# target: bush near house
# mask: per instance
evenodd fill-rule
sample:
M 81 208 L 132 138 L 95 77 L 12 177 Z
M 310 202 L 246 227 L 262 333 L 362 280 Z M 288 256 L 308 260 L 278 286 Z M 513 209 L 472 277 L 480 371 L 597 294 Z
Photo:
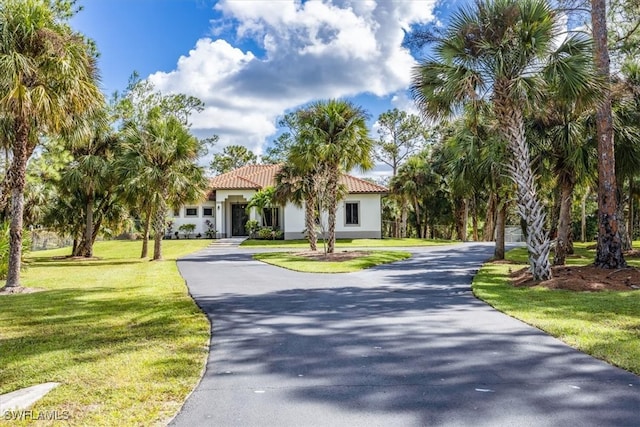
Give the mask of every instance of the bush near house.
M 196 225 L 194 224 L 188 223 L 190 224 L 184 224 L 180 226 L 179 226 L 178 230 L 184 234 L 185 238 L 189 239 L 190 238 L 192 233 L 195 231 Z

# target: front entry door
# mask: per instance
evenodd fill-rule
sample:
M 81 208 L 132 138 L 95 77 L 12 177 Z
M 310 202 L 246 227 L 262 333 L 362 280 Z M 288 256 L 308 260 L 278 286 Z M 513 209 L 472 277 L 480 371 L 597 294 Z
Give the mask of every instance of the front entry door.
M 246 204 L 232 204 L 232 236 L 248 236 L 245 226 L 248 220 L 248 215 L 246 212 Z

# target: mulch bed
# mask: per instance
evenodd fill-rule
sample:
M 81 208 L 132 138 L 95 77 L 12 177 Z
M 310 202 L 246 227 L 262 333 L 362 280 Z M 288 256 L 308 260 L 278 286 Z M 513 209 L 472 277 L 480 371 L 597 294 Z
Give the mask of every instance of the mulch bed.
M 516 287 L 524 287 L 543 286 L 552 289 L 562 289 L 574 291 L 587 291 L 591 292 L 608 290 L 613 291 L 631 291 L 640 289 L 640 269 L 636 268 L 628 268 L 612 270 L 608 270 L 590 266 L 558 266 L 552 267 L 552 279 L 540 282 L 534 281 L 527 267 L 510 273 L 510 280 L 512 285 Z
M 371 253 L 367 251 L 344 251 L 325 254 L 320 247 L 318 251 L 307 251 L 294 253 L 293 255 L 307 258 L 314 261 L 327 262 L 342 262 L 351 260 L 365 256 L 369 255 Z

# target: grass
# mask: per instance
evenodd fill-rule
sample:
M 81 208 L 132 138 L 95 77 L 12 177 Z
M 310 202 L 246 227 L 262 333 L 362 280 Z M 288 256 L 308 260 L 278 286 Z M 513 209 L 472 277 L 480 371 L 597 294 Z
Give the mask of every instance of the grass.
M 187 395 L 197 383 L 207 355 L 210 326 L 206 318 L 188 295 L 184 280 L 180 277 L 175 260 L 208 244 L 206 240 L 169 240 L 162 243 L 165 261 L 155 262 L 138 259 L 141 242 L 98 242 L 95 247 L 96 260 L 53 259 L 52 256 L 68 255 L 69 249 L 35 252 L 30 254 L 30 265 L 23 276 L 22 286 L 44 288 L 44 292 L 0 296 L 0 394 L 49 381 L 63 383 L 33 406 L 34 411 L 67 411 L 71 425 L 162 425 L 177 412 Z M 19 422 L 11 421 L 11 425 L 28 425 L 28 421 Z
M 488 264 L 484 265 L 474 279 L 473 288 L 474 294 L 497 309 L 536 327 L 562 340 L 568 344 L 588 354 L 640 375 L 640 291 L 616 292 L 611 291 L 597 292 L 574 292 L 562 290 L 551 290 L 543 287 L 525 288 L 514 288 L 508 284 L 508 269 L 515 270 L 525 266 L 527 258 L 526 249 L 518 248 L 507 253 L 507 259 L 522 265 Z M 567 259 L 567 265 L 585 265 L 593 262 L 595 255 L 594 250 L 586 250 L 587 244 L 576 244 L 576 255 Z M 627 260 L 630 265 L 640 268 L 640 259 Z
M 255 259 L 277 266 L 288 269 L 301 272 L 318 273 L 344 273 L 353 272 L 379 265 L 406 259 L 411 257 L 410 252 L 398 251 L 374 251 L 365 256 L 359 257 L 351 260 L 339 261 L 319 261 L 285 252 L 267 253 L 253 255 Z
M 459 243 L 458 241 L 409 238 L 387 238 L 383 239 L 336 239 L 336 248 L 375 247 L 411 247 L 430 246 L 445 245 Z M 256 240 L 250 239 L 244 241 L 240 246 L 251 247 L 297 248 L 308 248 L 309 244 L 307 240 L 302 239 L 298 240 Z M 318 247 L 322 248 L 322 241 L 318 240 Z

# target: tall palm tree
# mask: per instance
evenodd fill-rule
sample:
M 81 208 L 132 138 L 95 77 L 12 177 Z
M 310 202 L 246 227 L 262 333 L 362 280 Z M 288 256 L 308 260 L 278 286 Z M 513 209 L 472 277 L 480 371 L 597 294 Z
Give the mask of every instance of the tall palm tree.
M 162 115 L 159 109 L 153 109 L 146 122 L 141 127 L 131 124 L 123 130 L 125 140 L 124 149 L 118 165 L 124 179 L 125 185 L 130 185 L 134 188 L 141 189 L 147 193 L 147 197 L 140 199 L 150 204 L 149 217 L 154 233 L 154 248 L 153 261 L 162 259 L 161 243 L 164 232 L 168 207 L 197 201 L 203 197 L 208 184 L 202 167 L 196 164 L 203 150 L 201 142 L 190 134 L 187 127 L 178 119 L 171 115 Z
M 70 14 L 51 6 L 52 2 L 45 0 L 5 0 L 0 3 L 0 117 L 8 123 L 12 154 L 12 160 L 7 175 L 11 196 L 10 253 L 6 287 L 19 287 L 19 282 L 26 164 L 37 144 L 41 133 L 56 133 L 73 124 L 75 117 L 104 103 L 103 97 L 96 84 L 97 74 L 95 57 L 84 38 L 73 31 L 66 21 Z
M 373 167 L 373 160 L 372 153 L 374 142 L 369 136 L 366 122 L 367 114 L 363 109 L 347 101 L 334 99 L 326 101 L 318 101 L 299 113 L 300 126 L 299 141 L 295 149 L 298 159 L 297 163 L 319 164 L 321 172 L 327 172 L 327 183 L 326 192 L 328 200 L 328 253 L 333 253 L 335 248 L 335 234 L 336 214 L 339 197 L 339 183 L 341 175 L 357 167 L 365 171 Z
M 526 223 L 530 268 L 535 280 L 547 280 L 552 274 L 549 262 L 550 244 L 548 233 L 544 230 L 545 215 L 538 196 L 524 129 L 524 108 L 539 96 L 546 86 L 542 76 L 552 73 L 561 73 L 565 82 L 564 90 L 572 92 L 589 80 L 585 75 L 589 71 L 580 69 L 588 55 L 589 42 L 577 34 L 569 35 L 557 49 L 555 43 L 562 31 L 559 17 L 545 0 L 480 0 L 474 5 L 455 13 L 444 35 L 434 43 L 435 59 L 424 62 L 415 69 L 411 91 L 424 115 L 436 118 L 452 114 L 466 103 L 473 103 L 490 96 L 495 114 L 512 158 L 508 166 L 511 177 L 517 184 L 518 213 Z

